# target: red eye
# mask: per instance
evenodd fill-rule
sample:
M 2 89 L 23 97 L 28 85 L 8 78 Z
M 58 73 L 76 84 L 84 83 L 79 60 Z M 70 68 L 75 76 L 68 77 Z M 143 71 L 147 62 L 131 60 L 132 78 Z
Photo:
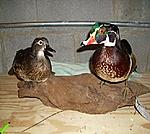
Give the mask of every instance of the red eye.
M 95 38 L 97 42 L 97 43 L 101 43 L 102 41 L 106 40 L 106 35 L 102 34 L 104 35 L 97 34 Z

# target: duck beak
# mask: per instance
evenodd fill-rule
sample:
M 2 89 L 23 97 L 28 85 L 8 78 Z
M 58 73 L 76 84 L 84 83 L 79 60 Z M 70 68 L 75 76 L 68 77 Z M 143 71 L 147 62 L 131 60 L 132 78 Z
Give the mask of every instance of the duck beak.
M 100 29 L 98 28 L 97 27 L 93 33 L 91 33 L 91 29 L 89 32 L 87 36 L 87 39 L 86 40 L 81 42 L 80 44 L 81 46 L 85 46 L 94 44 L 98 44 L 95 38 L 96 36 L 97 29 L 98 30 Z
M 52 49 L 48 44 L 46 48 L 46 49 L 51 52 L 57 52 L 53 49 Z
M 46 45 L 46 50 L 45 48 L 44 54 L 47 56 L 53 57 L 53 55 L 49 52 L 57 52 L 48 45 Z
M 89 45 L 83 46 L 77 49 L 76 52 L 81 52 L 87 50 L 95 50 L 99 48 L 101 46 L 98 44 L 91 44 L 93 45 Z
M 99 31 L 99 28 L 98 28 L 92 33 L 91 34 L 91 29 L 89 32 L 87 36 L 87 39 L 86 40 L 81 42 L 80 45 L 81 47 L 77 49 L 77 52 L 81 52 L 87 50 L 94 50 L 98 48 L 99 47 L 99 43 L 97 42 L 95 36 L 96 38 L 96 33 L 98 29 Z
M 49 51 L 45 50 L 44 53 L 47 57 L 48 56 L 53 57 L 53 56 Z
M 94 36 L 92 35 L 85 41 L 81 42 L 81 44 L 79 45 L 84 46 L 93 44 L 97 44 L 97 43 Z

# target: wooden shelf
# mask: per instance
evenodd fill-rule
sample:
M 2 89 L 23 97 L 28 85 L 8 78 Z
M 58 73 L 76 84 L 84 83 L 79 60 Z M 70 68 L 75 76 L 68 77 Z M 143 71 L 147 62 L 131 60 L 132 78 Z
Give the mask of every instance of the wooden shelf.
M 10 127 L 7 131 L 7 134 L 17 134 L 15 133 L 22 134 L 62 134 L 136 134 L 150 134 L 150 123 L 142 117 L 135 111 L 134 107 L 129 107 L 121 108 L 116 111 L 105 114 L 93 114 L 95 115 L 86 114 L 74 111 L 63 111 L 57 114 L 60 110 L 55 108 L 47 107 L 41 103 L 39 99 L 33 98 L 18 98 L 17 78 L 5 75 L 0 75 L 0 123 L 6 122 L 10 122 Z M 141 101 L 150 113 L 150 94 L 140 96 Z M 150 87 L 150 74 L 143 74 L 141 78 L 137 80 L 145 85 Z M 23 132 L 22 131 L 49 116 L 52 115 L 51 117 L 37 125 Z

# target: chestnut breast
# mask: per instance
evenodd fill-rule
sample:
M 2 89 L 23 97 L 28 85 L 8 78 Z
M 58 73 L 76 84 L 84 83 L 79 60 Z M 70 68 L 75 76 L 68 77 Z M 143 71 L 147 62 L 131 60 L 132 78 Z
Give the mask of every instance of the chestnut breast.
M 123 81 L 127 79 L 130 71 L 131 69 L 131 61 L 129 55 L 121 51 L 115 47 L 108 47 L 104 46 L 103 48 L 96 50 L 91 58 L 91 63 L 90 63 L 95 74 L 96 75 L 100 77 L 102 79 L 111 82 L 119 82 Z

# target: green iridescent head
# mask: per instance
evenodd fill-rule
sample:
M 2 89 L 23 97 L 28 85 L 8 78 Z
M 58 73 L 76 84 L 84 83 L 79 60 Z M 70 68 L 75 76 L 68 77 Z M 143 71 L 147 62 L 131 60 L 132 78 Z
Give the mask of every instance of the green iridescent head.
M 94 44 L 101 44 L 101 42 L 105 41 L 107 36 L 111 34 L 112 32 L 115 33 L 117 33 L 115 34 L 119 37 L 117 38 L 121 37 L 119 35 L 119 30 L 117 26 L 113 24 L 108 23 L 104 23 L 96 22 L 92 27 L 87 36 L 86 40 L 82 42 L 81 41 L 81 46 L 89 45 Z

